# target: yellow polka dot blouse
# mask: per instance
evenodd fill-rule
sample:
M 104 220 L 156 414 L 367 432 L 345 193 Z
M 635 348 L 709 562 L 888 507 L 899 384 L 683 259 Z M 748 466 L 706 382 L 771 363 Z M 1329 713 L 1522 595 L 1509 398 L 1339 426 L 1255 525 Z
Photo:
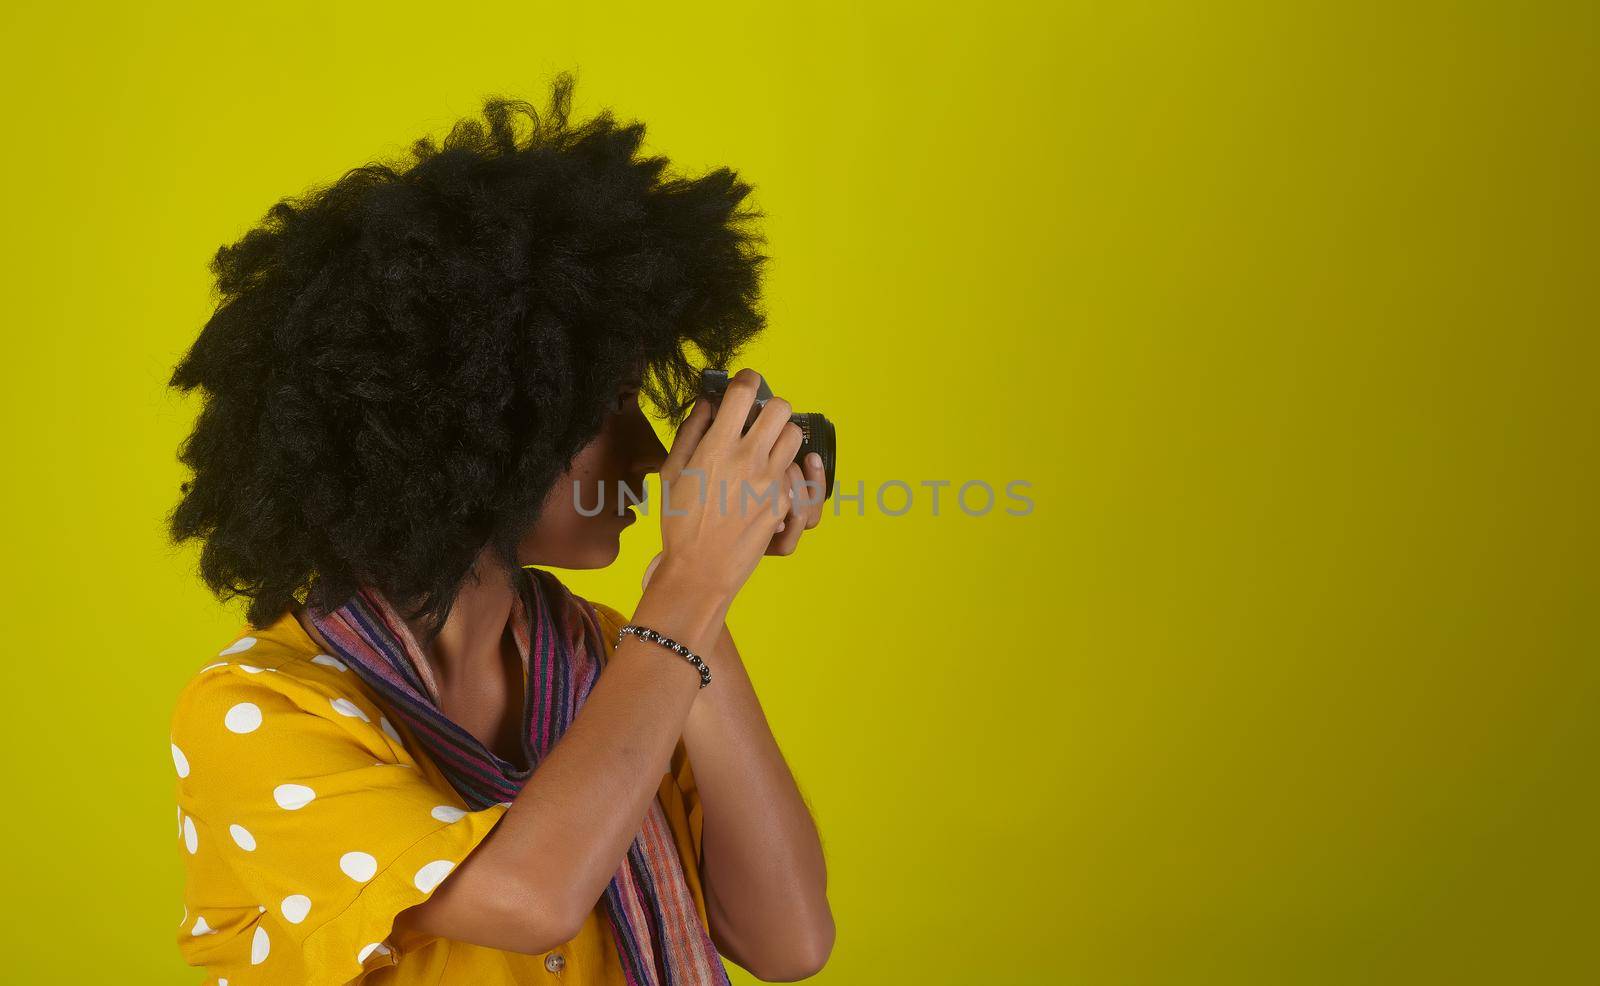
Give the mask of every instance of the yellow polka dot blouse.
M 362 983 L 378 986 L 490 986 L 563 982 L 577 986 L 626 986 L 602 899 L 575 938 L 547 954 L 529 955 L 394 929 L 397 914 L 423 901 L 490 832 L 511 803 L 470 812 L 419 744 L 388 720 L 372 692 L 336 658 L 322 653 L 287 609 L 271 626 L 251 629 L 198 670 L 179 692 L 171 723 L 171 752 L 176 772 L 178 851 L 185 868 L 184 910 L 176 937 L 184 961 L 207 970 L 206 986 L 315 986 Z M 707 917 L 699 873 L 703 819 L 690 765 L 680 740 L 658 790 L 702 923 Z M 616 610 L 597 604 L 606 640 L 626 621 Z

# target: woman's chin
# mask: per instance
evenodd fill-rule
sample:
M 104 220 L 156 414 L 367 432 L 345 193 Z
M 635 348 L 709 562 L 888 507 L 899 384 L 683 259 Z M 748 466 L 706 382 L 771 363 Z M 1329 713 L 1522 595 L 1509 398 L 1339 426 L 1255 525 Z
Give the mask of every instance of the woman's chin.
M 621 552 L 621 540 L 624 530 L 632 525 L 637 519 L 630 511 L 627 519 L 615 517 L 608 517 L 608 530 L 596 530 L 594 536 L 584 547 L 583 553 L 587 561 L 581 568 L 596 569 L 607 567 L 616 561 Z
M 598 537 L 583 546 L 573 564 L 561 566 L 574 569 L 598 569 L 607 567 L 616 561 L 620 554 L 621 547 L 619 534 L 613 534 L 609 537 Z
M 574 539 L 558 546 L 554 544 L 528 545 L 521 551 L 523 565 L 546 565 L 551 568 L 572 568 L 577 571 L 586 568 L 604 568 L 622 555 L 622 528 L 617 519 L 607 519 L 605 529 L 584 532 L 584 539 Z
M 630 508 L 625 515 L 598 515 L 587 519 L 580 531 L 569 531 L 559 545 L 549 543 L 549 539 L 534 539 L 524 543 L 524 565 L 537 565 L 576 570 L 605 568 L 615 562 L 621 552 L 621 537 L 624 530 L 637 522 L 638 516 Z

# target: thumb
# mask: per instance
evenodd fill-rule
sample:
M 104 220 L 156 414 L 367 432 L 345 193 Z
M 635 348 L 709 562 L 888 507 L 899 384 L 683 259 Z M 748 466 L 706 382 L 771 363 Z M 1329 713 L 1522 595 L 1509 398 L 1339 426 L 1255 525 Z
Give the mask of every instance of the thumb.
M 659 469 L 659 475 L 664 482 L 675 482 L 686 465 L 708 428 L 713 417 L 713 410 L 708 400 L 703 398 L 696 401 L 689 414 L 677 430 L 667 457 Z
M 648 584 L 662 557 L 662 553 L 658 552 L 648 564 L 643 577 L 641 585 L 641 591 L 648 587 Z

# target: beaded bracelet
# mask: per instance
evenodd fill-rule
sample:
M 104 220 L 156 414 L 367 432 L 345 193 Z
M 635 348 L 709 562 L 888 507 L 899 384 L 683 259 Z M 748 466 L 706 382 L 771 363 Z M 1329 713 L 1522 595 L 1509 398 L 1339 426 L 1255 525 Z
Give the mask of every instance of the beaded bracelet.
M 688 648 L 672 639 L 646 627 L 630 624 L 619 629 L 615 646 L 619 647 L 624 634 L 633 634 L 645 640 L 659 644 L 679 654 L 699 670 L 701 678 L 700 688 L 704 688 L 710 683 L 711 677 L 710 670 L 702 659 Z

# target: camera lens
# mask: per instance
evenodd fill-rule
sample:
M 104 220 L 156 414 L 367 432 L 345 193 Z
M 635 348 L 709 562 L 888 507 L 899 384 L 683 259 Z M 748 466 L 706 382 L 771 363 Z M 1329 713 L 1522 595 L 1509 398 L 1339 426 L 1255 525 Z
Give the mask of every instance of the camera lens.
M 822 460 L 825 477 L 824 482 L 823 499 L 830 497 L 835 489 L 837 443 L 835 427 L 821 412 L 791 413 L 790 420 L 800 426 L 804 437 L 793 461 L 803 467 L 806 454 L 815 451 Z M 720 401 L 730 381 L 726 371 L 707 368 L 702 371 L 701 394 L 714 402 Z M 758 387 L 756 398 L 743 429 L 747 431 L 767 399 L 773 395 L 763 377 Z
M 805 436 L 795 461 L 802 464 L 807 453 L 814 451 L 821 457 L 825 475 L 823 495 L 825 499 L 832 495 L 835 486 L 836 464 L 836 435 L 834 425 L 821 412 L 793 413 L 790 420 L 801 426 Z

